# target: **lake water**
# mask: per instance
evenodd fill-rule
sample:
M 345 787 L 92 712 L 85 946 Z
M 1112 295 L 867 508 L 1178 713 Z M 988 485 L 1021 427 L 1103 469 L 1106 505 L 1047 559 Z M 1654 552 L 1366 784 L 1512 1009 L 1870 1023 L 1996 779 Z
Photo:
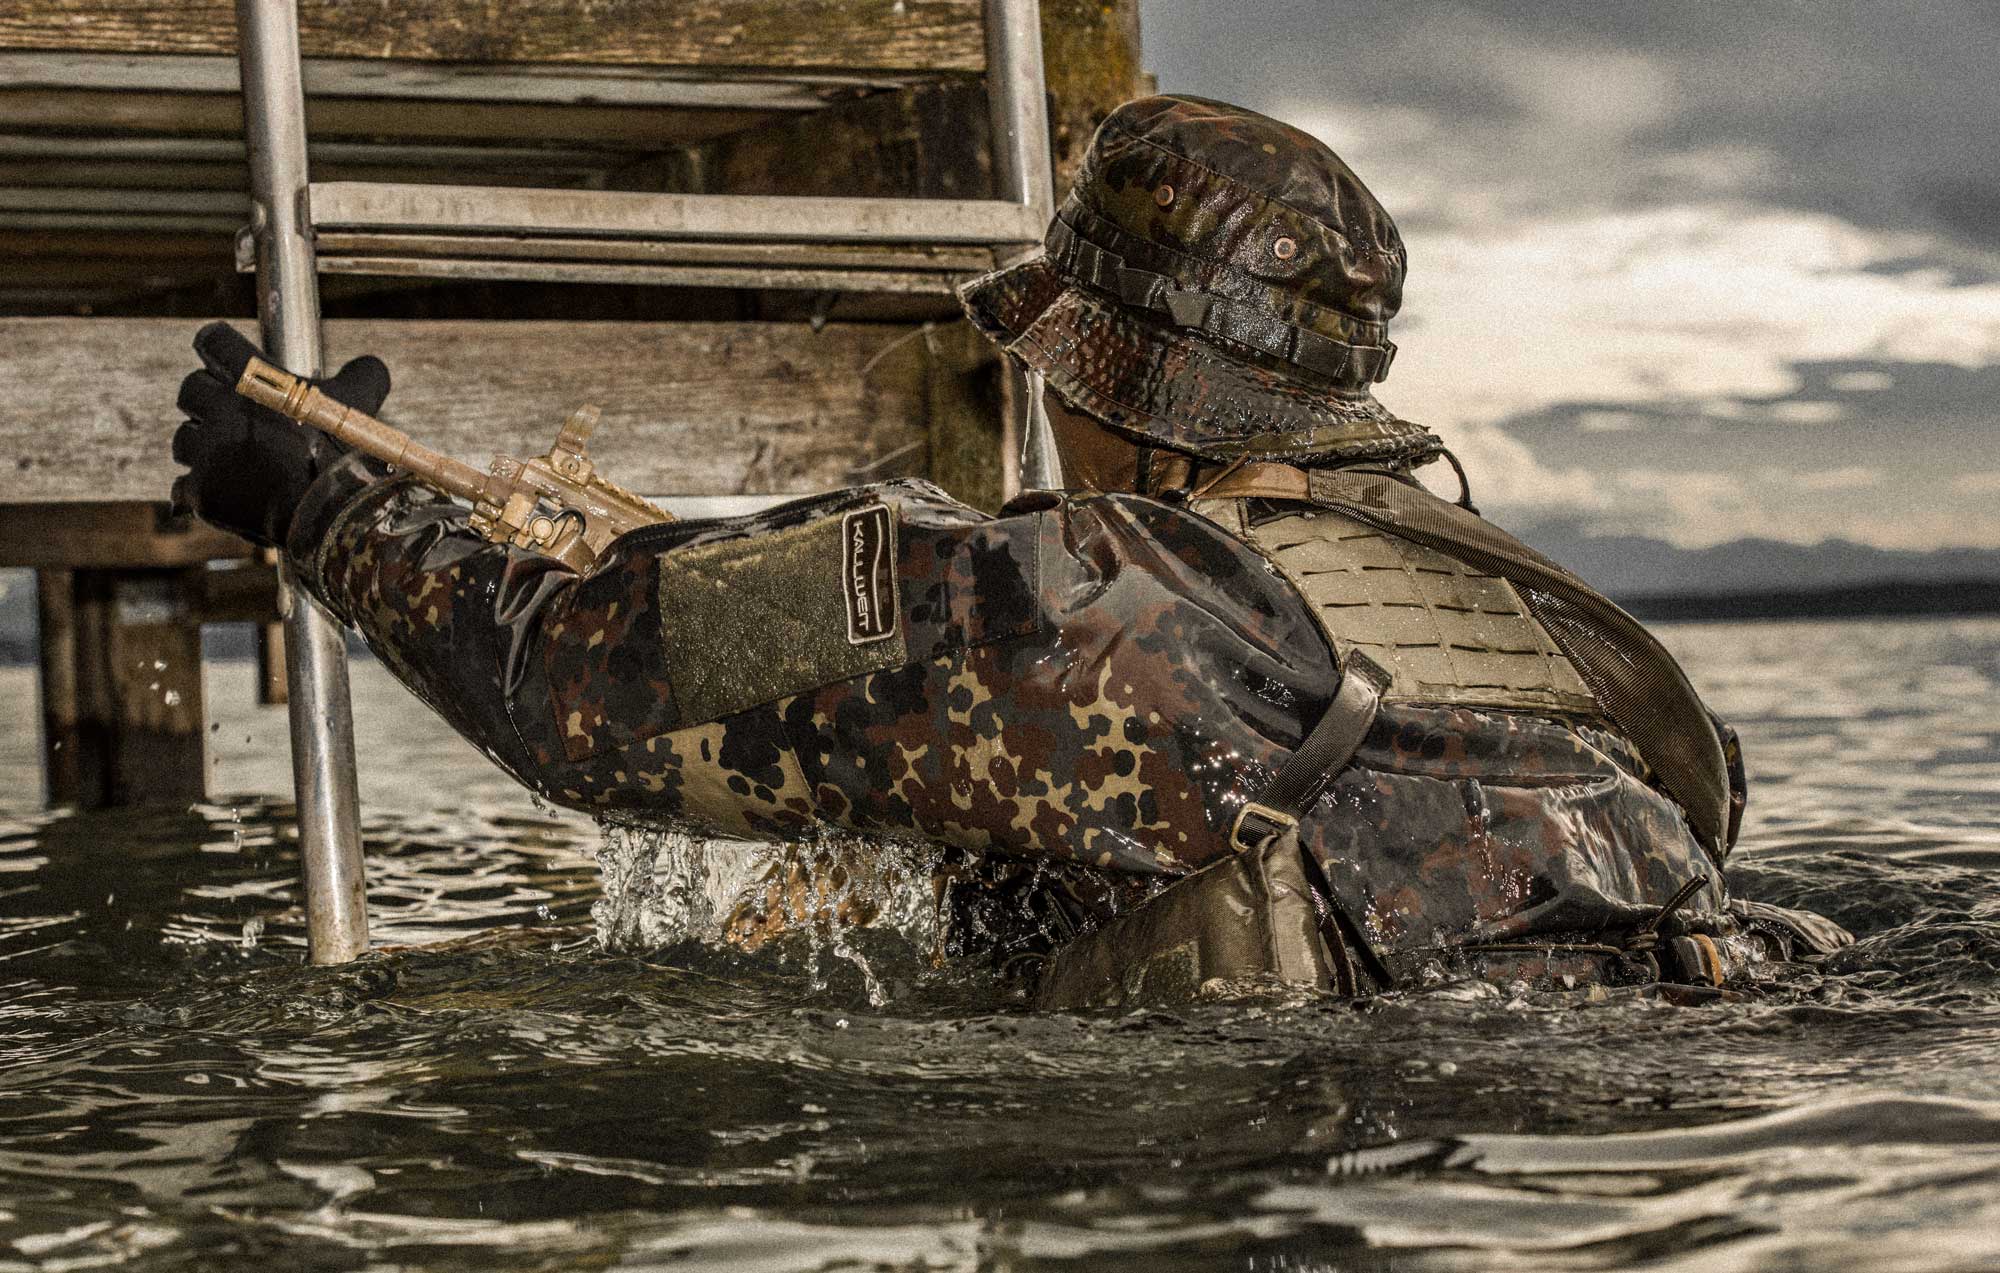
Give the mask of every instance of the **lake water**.
M 251 707 L 247 667 L 211 669 L 215 803 L 184 811 L 82 815 L 38 809 L 32 672 L 0 667 L 0 1270 L 135 1267 L 898 1269 L 1959 1269 L 2000 1264 L 2000 620 L 1670 626 L 1662 632 L 1746 742 L 1753 781 L 1750 821 L 1732 875 L 1749 895 L 1822 910 L 1860 934 L 1859 944 L 1760 1002 L 1692 1008 L 1491 991 L 1394 996 L 1370 1003 L 1221 1004 L 1137 1015 L 1031 1016 L 976 978 L 930 974 L 889 940 L 747 958 L 682 946 L 638 956 L 604 954 L 592 940 L 596 827 L 538 809 L 370 665 L 356 667 L 372 912 L 378 941 L 410 945 L 339 970 L 302 967 L 282 711 Z

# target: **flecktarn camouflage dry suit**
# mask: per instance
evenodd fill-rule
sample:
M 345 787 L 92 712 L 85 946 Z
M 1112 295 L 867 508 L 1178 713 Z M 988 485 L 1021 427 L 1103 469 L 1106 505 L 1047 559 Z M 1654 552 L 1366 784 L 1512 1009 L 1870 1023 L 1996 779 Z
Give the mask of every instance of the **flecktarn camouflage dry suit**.
M 1732 741 L 1645 632 L 1566 573 L 1406 477 L 1441 450 L 1432 433 L 1392 415 L 1371 392 L 1388 371 L 1406 254 L 1394 224 L 1352 172 L 1318 141 L 1254 112 L 1165 96 L 1128 104 L 1107 120 L 1040 257 L 967 288 L 973 318 L 1066 401 L 1135 449 L 1139 490 L 1040 496 L 990 518 L 920 481 L 889 482 L 795 502 L 752 517 L 659 525 L 623 537 L 587 576 L 468 531 L 466 510 L 404 478 L 377 479 L 352 462 L 325 474 L 295 518 L 289 548 L 306 586 L 359 631 L 404 682 L 521 781 L 556 803 L 605 815 L 691 822 L 732 836 L 796 837 L 826 825 L 953 845 L 971 872 L 1013 860 L 1058 863 L 1061 923 L 1083 933 L 1158 883 L 1191 879 L 1135 911 L 1128 947 L 1076 945 L 1059 1003 L 1162 997 L 1248 970 L 1357 992 L 1447 975 L 1586 981 L 1672 977 L 1718 985 L 1755 936 L 1784 953 L 1808 924 L 1727 898 L 1721 879 L 1742 797 Z M 1303 784 L 1288 758 L 1327 759 Z

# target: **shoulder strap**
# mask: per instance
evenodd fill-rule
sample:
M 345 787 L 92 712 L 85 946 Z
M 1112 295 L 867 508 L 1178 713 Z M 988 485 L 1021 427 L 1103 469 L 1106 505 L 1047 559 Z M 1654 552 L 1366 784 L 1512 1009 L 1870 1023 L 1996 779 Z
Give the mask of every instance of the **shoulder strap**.
M 1354 757 L 1376 716 L 1389 674 L 1361 653 L 1349 651 L 1335 696 L 1297 749 L 1283 761 L 1266 785 L 1240 810 L 1231 830 L 1232 845 L 1239 851 L 1258 848 L 1293 829 L 1329 783 Z
M 1352 992 L 1356 977 L 1348 956 L 1355 956 L 1382 988 L 1391 988 L 1396 981 L 1378 952 L 1343 910 L 1317 858 L 1299 842 L 1299 822 L 1329 784 L 1353 759 L 1376 717 L 1391 674 L 1357 650 L 1348 652 L 1334 696 L 1312 729 L 1253 799 L 1243 805 L 1231 829 L 1231 842 L 1240 860 L 1257 857 L 1275 871 L 1281 859 L 1294 858 L 1316 899 L 1330 963 L 1343 993 Z
M 1319 470 L 1310 476 L 1311 501 L 1389 533 L 1448 554 L 1515 583 L 1531 613 L 1562 649 L 1611 720 L 1639 751 L 1667 793 L 1680 805 L 1705 848 L 1718 863 L 1728 850 L 1732 820 L 1729 772 L 1713 718 L 1675 660 L 1639 622 L 1568 571 L 1477 516 L 1387 474 L 1362 470 Z

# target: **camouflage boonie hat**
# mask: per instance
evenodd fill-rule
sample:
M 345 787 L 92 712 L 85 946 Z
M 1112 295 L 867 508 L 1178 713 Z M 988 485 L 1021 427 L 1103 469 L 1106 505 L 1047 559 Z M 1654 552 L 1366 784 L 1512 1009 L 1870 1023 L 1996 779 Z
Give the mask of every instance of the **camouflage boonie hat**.
M 1367 460 L 1418 463 L 1436 456 L 1440 443 L 1427 429 L 1393 416 L 1371 393 L 1394 359 L 1386 324 L 1399 308 L 1407 254 L 1393 221 L 1351 170 L 1324 144 L 1297 129 L 1243 108 L 1192 97 L 1155 96 L 1123 104 L 1104 121 L 1037 258 L 966 283 L 959 294 L 972 321 L 1029 369 L 1040 372 L 1064 401 L 1137 441 L 1214 459 Z

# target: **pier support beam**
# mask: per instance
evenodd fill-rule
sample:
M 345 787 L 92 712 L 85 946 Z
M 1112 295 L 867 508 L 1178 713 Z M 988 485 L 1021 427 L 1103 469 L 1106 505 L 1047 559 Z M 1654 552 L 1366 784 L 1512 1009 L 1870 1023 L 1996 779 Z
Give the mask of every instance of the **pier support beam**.
M 170 513 L 165 504 L 127 501 L 111 503 L 51 502 L 0 506 L 0 567 L 35 569 L 40 640 L 39 665 L 47 797 L 51 803 L 101 807 L 158 801 L 187 803 L 204 797 L 206 769 L 199 626 L 202 622 L 256 621 L 271 614 L 269 576 L 206 566 L 248 557 L 250 546 L 232 536 Z
M 205 798 L 206 757 L 199 619 L 194 605 L 201 572 L 182 569 L 44 569 L 37 571 L 45 772 L 50 803 L 94 808 L 164 802 L 184 804 Z

